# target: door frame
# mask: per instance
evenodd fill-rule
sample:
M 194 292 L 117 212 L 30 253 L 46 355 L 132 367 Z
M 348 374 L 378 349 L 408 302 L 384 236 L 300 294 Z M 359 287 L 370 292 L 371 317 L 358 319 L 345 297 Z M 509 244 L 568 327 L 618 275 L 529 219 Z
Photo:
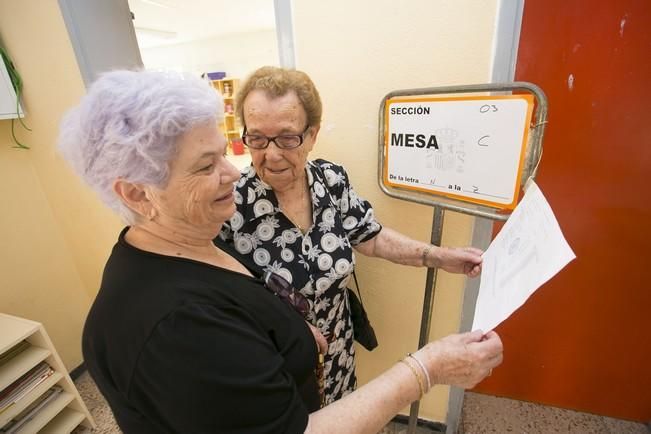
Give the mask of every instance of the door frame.
M 521 27 L 525 0 L 500 0 L 498 6 L 493 44 L 492 66 L 490 83 L 506 83 L 514 81 Z M 480 279 L 466 279 L 461 315 L 460 332 L 470 331 L 474 318 L 474 312 L 480 284 Z M 458 430 L 463 404 L 465 390 L 457 387 L 450 387 L 448 398 L 448 409 L 446 417 L 446 434 L 454 434 Z M 492 239 L 493 227 L 493 220 L 479 217 L 475 217 L 474 219 L 471 245 L 486 251 Z

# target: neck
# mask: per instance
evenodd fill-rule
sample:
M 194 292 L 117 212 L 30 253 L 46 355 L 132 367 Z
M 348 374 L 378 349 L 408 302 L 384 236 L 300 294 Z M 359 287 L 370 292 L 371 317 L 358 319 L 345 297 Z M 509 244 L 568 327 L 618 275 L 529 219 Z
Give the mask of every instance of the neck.
M 274 192 L 278 198 L 280 196 L 285 197 L 290 197 L 294 198 L 298 197 L 302 197 L 309 188 L 307 182 L 307 178 L 304 174 L 299 178 L 297 178 L 294 182 L 290 184 L 285 188 L 281 190 L 274 188 Z
M 175 229 L 164 226 L 155 221 L 147 221 L 143 223 L 133 226 L 129 233 L 133 232 L 132 236 L 155 246 L 185 249 L 187 251 L 193 251 L 198 252 L 215 249 L 212 241 L 219 231 L 208 233 L 204 231 L 193 229 Z

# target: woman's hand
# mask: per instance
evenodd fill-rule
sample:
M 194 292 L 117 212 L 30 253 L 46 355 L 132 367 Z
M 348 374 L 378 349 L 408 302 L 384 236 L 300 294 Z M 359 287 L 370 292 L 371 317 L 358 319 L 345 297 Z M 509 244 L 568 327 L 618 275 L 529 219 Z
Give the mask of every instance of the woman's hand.
M 306 321 L 306 322 L 310 329 L 314 337 L 319 353 L 325 355 L 328 349 L 328 343 L 326 339 L 319 329 Z
M 447 247 L 435 247 L 432 252 L 428 254 L 425 263 L 428 266 L 438 267 L 448 272 L 453 273 L 465 274 L 469 277 L 475 277 L 479 275 L 481 271 L 482 258 L 483 250 L 472 247 L 457 248 Z
M 433 384 L 447 384 L 465 388 L 472 388 L 491 373 L 492 369 L 500 364 L 503 358 L 503 345 L 498 335 L 492 331 L 484 335 L 481 330 L 468 333 L 451 335 L 429 344 L 414 354 L 427 367 Z

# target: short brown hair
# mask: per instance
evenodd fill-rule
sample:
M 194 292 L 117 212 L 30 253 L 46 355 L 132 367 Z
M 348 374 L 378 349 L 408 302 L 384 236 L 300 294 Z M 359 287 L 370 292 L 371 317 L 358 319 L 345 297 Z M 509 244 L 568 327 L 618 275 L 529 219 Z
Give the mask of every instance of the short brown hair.
M 243 113 L 243 102 L 251 91 L 258 90 L 262 90 L 268 95 L 273 98 L 285 95 L 291 91 L 295 92 L 306 113 L 307 117 L 308 126 L 320 126 L 322 113 L 322 103 L 318 92 L 314 84 L 307 74 L 301 71 L 293 70 L 270 66 L 265 66 L 258 69 L 251 74 L 237 92 L 235 99 L 235 107 L 236 113 L 243 125 L 245 124 Z

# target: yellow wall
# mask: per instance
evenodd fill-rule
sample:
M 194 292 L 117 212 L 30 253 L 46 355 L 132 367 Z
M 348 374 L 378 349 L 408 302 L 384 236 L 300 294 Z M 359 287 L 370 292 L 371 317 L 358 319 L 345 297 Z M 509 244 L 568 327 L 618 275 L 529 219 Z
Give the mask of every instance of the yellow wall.
M 308 72 L 317 85 L 324 103 L 324 116 L 319 140 L 311 157 L 322 157 L 344 164 L 358 193 L 372 202 L 382 223 L 417 239 L 430 240 L 432 208 L 389 198 L 377 186 L 377 150 L 378 110 L 381 99 L 391 90 L 411 88 L 487 82 L 490 76 L 492 45 L 497 1 L 460 0 L 452 1 L 415 0 L 409 1 L 381 0 L 334 0 L 326 2 L 293 2 L 294 11 L 296 63 L 298 69 Z M 425 279 L 425 270 L 390 264 L 358 255 L 358 274 L 366 306 L 381 344 L 372 354 L 358 346 L 358 371 L 361 385 L 384 370 L 417 346 Z M 439 337 L 456 331 L 459 325 L 464 279 L 441 272 L 439 276 L 430 336 Z M 473 218 L 448 212 L 445 219 L 443 245 L 466 245 L 470 243 Z M 421 402 L 420 417 L 445 422 L 449 388 L 439 386 Z
M 27 114 L 25 121 L 34 131 L 29 133 L 17 127 L 19 137 L 31 150 L 12 149 L 9 120 L 0 121 L 0 200 L 2 204 L 0 224 L 0 311 L 42 322 L 68 369 L 72 369 L 81 363 L 80 335 L 87 311 L 98 287 L 101 271 L 120 226 L 119 221 L 78 181 L 55 151 L 58 123 L 65 110 L 78 102 L 85 90 L 61 14 L 56 0 L 2 0 L 0 4 L 0 40 L 12 58 L 24 81 L 24 107 Z

